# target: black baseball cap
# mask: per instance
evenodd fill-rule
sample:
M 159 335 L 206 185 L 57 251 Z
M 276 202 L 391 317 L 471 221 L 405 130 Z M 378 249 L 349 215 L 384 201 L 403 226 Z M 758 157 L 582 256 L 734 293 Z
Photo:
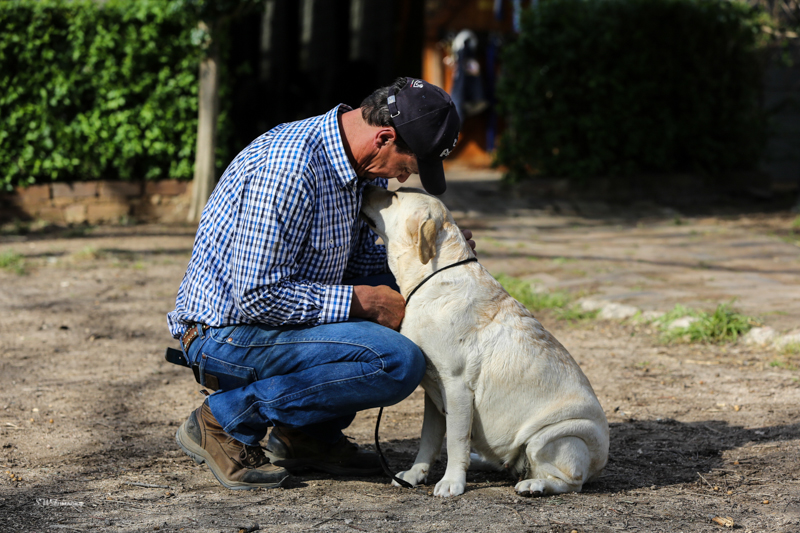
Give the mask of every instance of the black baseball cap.
M 445 192 L 446 186 L 442 160 L 449 155 L 457 143 L 460 127 L 460 119 L 454 104 L 448 94 L 441 88 L 419 79 L 408 78 L 405 86 L 398 90 L 393 87 L 389 89 L 387 103 L 395 129 L 400 137 L 409 147 L 417 158 L 420 178 L 423 186 L 430 194 L 439 195 Z

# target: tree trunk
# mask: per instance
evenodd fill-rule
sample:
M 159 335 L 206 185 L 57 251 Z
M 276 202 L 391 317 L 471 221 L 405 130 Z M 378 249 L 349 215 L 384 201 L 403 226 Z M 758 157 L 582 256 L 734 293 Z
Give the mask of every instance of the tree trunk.
M 197 141 L 191 202 L 188 217 L 188 222 L 195 222 L 199 220 L 203 209 L 216 184 L 215 165 L 216 129 L 218 114 L 218 77 L 219 49 L 216 43 L 212 42 L 207 54 L 201 62 L 199 72 L 200 83 L 199 90 L 199 104 Z

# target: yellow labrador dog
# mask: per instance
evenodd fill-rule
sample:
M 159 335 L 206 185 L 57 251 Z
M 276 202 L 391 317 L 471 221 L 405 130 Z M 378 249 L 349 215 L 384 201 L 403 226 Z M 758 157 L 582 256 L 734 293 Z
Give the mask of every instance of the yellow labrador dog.
M 599 475 L 607 461 L 609 442 L 608 422 L 589 382 L 567 350 L 474 259 L 474 255 L 443 202 L 420 190 L 402 188 L 395 192 L 371 186 L 366 190 L 361 215 L 386 242 L 389 265 L 408 304 L 400 332 L 416 343 L 426 355 L 428 366 L 422 385 L 426 393 L 421 445 L 413 467 L 397 475 L 413 485 L 426 482 L 430 466 L 438 457 L 447 431 L 447 464 L 444 476 L 435 486 L 435 496 L 452 496 L 464 493 L 471 446 L 485 463 L 509 470 L 519 480 L 514 489 L 523 495 L 542 495 L 581 490 L 583 484 Z

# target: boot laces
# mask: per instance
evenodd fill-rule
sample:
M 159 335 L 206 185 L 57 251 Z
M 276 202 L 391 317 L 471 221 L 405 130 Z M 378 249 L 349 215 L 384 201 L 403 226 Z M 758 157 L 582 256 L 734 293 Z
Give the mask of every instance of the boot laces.
M 265 464 L 270 462 L 268 456 L 267 458 L 262 447 L 256 446 L 243 445 L 239 453 L 239 459 L 243 465 L 252 468 L 257 468 Z

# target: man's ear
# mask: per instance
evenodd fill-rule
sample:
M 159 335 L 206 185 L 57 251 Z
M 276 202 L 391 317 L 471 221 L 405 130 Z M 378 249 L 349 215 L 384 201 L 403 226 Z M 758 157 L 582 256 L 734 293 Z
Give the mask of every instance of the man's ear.
M 417 248 L 420 261 L 425 265 L 436 255 L 436 234 L 437 230 L 435 221 L 428 210 L 418 212 L 407 220 L 407 228 L 412 237 L 413 243 Z
M 375 133 L 374 142 L 376 147 L 382 147 L 387 146 L 391 143 L 396 141 L 397 134 L 391 127 L 382 128 Z

